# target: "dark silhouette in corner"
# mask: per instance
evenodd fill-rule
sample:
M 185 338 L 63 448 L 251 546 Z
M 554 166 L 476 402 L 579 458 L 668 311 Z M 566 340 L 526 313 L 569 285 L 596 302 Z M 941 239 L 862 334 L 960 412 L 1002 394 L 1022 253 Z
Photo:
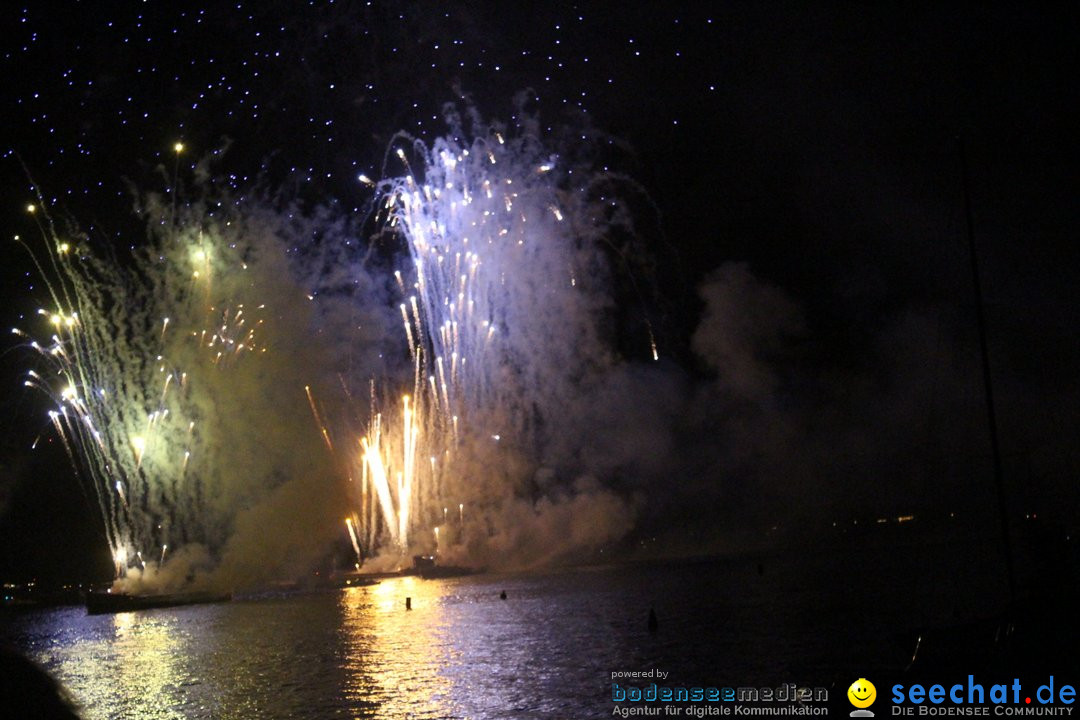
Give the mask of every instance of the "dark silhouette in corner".
M 16 650 L 6 646 L 0 646 L 0 717 L 21 717 L 45 720 L 80 720 L 63 688 L 50 675 Z

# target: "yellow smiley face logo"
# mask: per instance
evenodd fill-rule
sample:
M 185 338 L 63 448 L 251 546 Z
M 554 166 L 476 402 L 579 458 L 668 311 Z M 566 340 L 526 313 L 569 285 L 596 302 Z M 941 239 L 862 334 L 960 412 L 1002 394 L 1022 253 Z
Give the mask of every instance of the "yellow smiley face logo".
M 872 683 L 864 678 L 860 678 L 849 687 L 847 694 L 849 700 L 854 707 L 862 709 L 868 707 L 873 704 L 876 698 L 876 688 Z

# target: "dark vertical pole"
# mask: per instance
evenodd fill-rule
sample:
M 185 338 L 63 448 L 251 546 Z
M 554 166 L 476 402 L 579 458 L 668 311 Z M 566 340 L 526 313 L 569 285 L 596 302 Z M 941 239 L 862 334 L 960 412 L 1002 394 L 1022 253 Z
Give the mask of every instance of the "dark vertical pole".
M 961 163 L 967 235 L 975 296 L 975 308 L 991 446 L 993 469 L 1007 570 L 1010 601 L 1016 601 L 1016 584 L 1012 553 L 1011 535 L 1005 495 L 1003 468 L 999 444 L 996 413 L 990 369 L 983 299 L 973 224 L 972 209 L 969 186 L 968 166 L 965 148 L 962 138 L 957 138 Z

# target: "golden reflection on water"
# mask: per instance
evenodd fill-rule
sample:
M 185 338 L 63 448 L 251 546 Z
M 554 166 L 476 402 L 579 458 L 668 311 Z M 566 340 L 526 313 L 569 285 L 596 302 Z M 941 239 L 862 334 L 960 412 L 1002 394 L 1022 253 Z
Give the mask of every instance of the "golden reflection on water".
M 127 612 L 111 616 L 111 628 L 102 628 L 107 631 L 91 640 L 66 647 L 54 652 L 53 663 L 58 661 L 65 670 L 60 678 L 69 691 L 78 699 L 83 717 L 88 719 L 126 717 L 173 719 L 186 717 L 184 710 L 185 700 L 183 690 L 188 670 L 185 664 L 186 633 L 177 631 L 175 619 L 167 615 Z
M 115 637 L 114 642 L 127 657 L 127 662 L 117 663 L 118 676 L 115 681 L 129 688 L 144 688 L 142 695 L 148 708 L 153 708 L 158 715 L 175 698 L 163 697 L 179 690 L 184 681 L 184 669 L 180 666 L 183 661 L 183 637 L 176 632 L 175 622 L 166 616 L 130 612 L 116 614 L 113 618 Z
M 385 579 L 377 585 L 365 588 L 351 588 L 342 593 L 341 600 L 345 674 L 343 692 L 355 718 L 375 715 L 387 717 L 445 717 L 455 715 L 451 696 L 452 682 L 444 673 L 449 659 L 446 613 L 441 601 L 443 593 L 442 583 L 421 580 L 411 577 Z M 411 610 L 406 610 L 406 598 L 411 598 Z

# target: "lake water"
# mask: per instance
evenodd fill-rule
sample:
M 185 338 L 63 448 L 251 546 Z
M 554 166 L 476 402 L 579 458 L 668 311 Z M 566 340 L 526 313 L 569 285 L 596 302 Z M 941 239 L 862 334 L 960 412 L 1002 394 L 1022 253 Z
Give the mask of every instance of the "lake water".
M 575 569 L 521 575 L 485 575 L 443 580 L 395 578 L 370 587 L 235 600 L 229 603 L 87 617 L 83 608 L 63 608 L 7 618 L 2 635 L 51 672 L 77 701 L 84 718 L 567 718 L 612 716 L 612 673 L 661 669 L 671 685 L 776 686 L 787 682 L 844 689 L 856 677 L 897 671 L 908 659 L 903 631 L 957 611 L 957 604 L 980 594 L 961 563 L 927 572 L 932 554 L 864 553 L 860 555 L 791 556 Z M 646 625 L 650 607 L 655 607 L 660 627 L 651 633 Z

